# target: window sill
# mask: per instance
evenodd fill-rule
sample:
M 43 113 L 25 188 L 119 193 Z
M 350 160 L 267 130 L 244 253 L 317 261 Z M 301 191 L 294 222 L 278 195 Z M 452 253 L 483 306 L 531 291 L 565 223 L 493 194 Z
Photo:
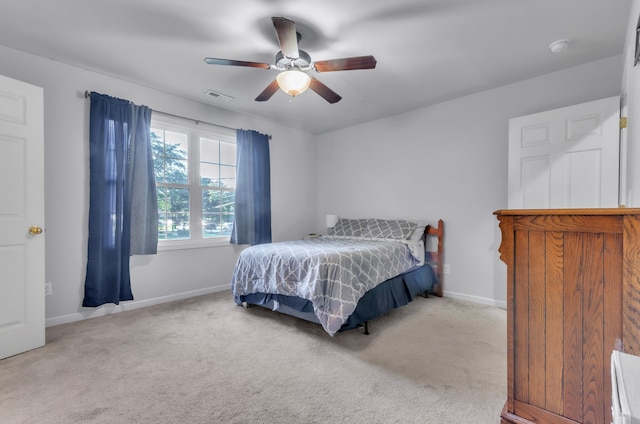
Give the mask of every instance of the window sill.
M 220 237 L 222 238 L 194 240 L 183 240 L 161 241 L 158 242 L 158 252 L 163 251 L 204 248 L 215 247 L 230 246 L 231 244 L 229 238 Z

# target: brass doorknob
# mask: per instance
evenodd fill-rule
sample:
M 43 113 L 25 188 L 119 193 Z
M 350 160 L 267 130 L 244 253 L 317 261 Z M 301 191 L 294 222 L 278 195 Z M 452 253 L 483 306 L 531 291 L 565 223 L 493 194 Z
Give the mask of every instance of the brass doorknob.
M 29 233 L 33 235 L 37 235 L 42 233 L 43 231 L 41 227 L 37 226 L 31 226 L 29 229 Z

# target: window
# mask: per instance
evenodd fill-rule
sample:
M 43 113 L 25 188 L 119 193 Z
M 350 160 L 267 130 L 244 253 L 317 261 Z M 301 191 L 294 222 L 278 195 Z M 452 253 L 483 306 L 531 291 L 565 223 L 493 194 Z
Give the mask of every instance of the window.
M 236 175 L 236 143 L 235 131 L 206 124 L 202 124 L 175 118 L 157 117 L 153 115 L 151 126 L 151 139 L 154 156 L 154 168 L 158 195 L 159 223 L 159 246 L 186 247 L 220 243 L 229 239 L 234 218 Z

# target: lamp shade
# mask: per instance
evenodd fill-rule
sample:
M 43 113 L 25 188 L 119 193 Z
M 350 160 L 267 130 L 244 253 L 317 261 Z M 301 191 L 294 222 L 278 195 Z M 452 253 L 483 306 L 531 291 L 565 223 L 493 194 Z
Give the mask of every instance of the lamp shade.
M 337 223 L 339 218 L 338 215 L 326 215 L 326 227 L 329 228 L 333 228 Z
M 289 71 L 284 71 L 278 74 L 276 78 L 278 85 L 284 92 L 294 97 L 306 91 L 310 84 L 310 77 L 304 72 L 296 70 L 287 70 Z

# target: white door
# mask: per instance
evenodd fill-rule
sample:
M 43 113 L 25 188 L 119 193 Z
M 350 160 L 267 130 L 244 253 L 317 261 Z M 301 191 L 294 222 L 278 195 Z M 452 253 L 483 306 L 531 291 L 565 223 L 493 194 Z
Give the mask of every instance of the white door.
M 0 76 L 0 359 L 45 345 L 44 267 L 45 245 L 44 232 L 44 167 L 43 92 L 41 88 L 5 77 Z
M 619 132 L 620 100 L 618 96 L 511 119 L 509 125 L 508 205 L 509 209 L 601 208 L 618 206 L 619 166 Z

